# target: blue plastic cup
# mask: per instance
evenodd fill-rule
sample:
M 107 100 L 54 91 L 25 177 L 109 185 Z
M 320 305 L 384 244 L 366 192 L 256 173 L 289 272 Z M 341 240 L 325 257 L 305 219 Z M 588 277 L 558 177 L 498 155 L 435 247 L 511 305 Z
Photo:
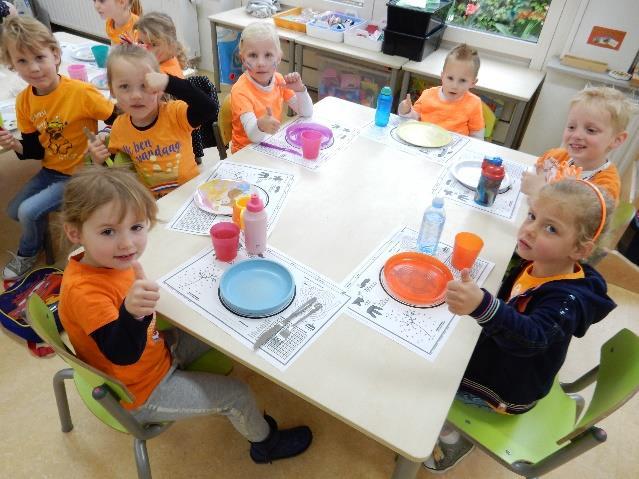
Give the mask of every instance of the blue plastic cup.
M 96 45 L 91 47 L 91 49 L 98 67 L 101 68 L 106 68 L 106 63 L 109 51 L 109 47 L 105 45 Z

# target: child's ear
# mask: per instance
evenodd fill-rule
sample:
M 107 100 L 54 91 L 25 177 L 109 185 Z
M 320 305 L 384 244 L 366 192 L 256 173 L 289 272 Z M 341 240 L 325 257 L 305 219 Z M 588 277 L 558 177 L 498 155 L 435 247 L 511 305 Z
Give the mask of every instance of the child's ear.
M 478 78 L 475 78 L 471 83 L 471 84 L 470 88 L 474 88 L 476 85 L 478 81 Z
M 616 134 L 609 147 L 611 151 L 612 150 L 618 147 L 625 142 L 628 136 L 628 135 L 627 131 L 623 131 L 617 134 Z
M 63 228 L 66 235 L 70 242 L 74 244 L 81 244 L 81 232 L 80 228 L 73 224 L 69 223 L 64 223 Z
M 580 243 L 576 245 L 573 253 L 570 258 L 575 261 L 582 260 L 589 257 L 592 253 L 595 247 L 595 241 L 585 241 L 587 242 Z

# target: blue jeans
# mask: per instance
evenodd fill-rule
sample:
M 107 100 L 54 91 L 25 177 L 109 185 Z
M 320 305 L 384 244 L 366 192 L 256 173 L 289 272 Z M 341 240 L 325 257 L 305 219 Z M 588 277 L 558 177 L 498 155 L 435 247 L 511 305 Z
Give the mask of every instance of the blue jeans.
M 30 257 L 37 255 L 42 247 L 45 228 L 47 224 L 47 214 L 56 210 L 61 206 L 64 187 L 70 176 L 43 167 L 35 176 L 30 179 L 20 191 L 9 203 L 7 210 L 8 216 L 20 223 L 22 228 L 22 233 L 19 244 L 18 252 L 19 256 Z

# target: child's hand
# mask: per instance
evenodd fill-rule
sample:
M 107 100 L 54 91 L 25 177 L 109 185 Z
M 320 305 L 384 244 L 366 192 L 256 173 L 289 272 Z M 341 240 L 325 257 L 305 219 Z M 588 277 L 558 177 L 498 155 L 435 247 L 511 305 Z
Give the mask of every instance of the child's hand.
M 545 184 L 546 182 L 544 173 L 538 174 L 526 171 L 522 174 L 521 187 L 521 192 L 529 196 L 535 196 L 539 191 Z
M 402 100 L 398 106 L 398 113 L 402 115 L 405 115 L 409 113 L 412 109 L 412 101 L 409 93 L 407 93 L 406 97 L 403 101 Z
M 15 149 L 15 148 L 19 142 L 16 139 L 10 132 L 3 128 L 0 128 L 0 146 L 4 149 Z
M 469 269 L 463 269 L 461 272 L 461 281 L 453 280 L 448 283 L 447 288 L 446 296 L 445 300 L 451 313 L 459 315 L 465 315 L 469 314 L 477 308 L 483 299 L 484 293 L 471 278 Z
M 147 280 L 142 267 L 138 260 L 133 260 L 132 267 L 135 273 L 135 281 L 129 290 L 124 302 L 126 310 L 136 319 L 141 319 L 155 312 L 156 304 L 160 297 L 159 290 L 159 286 L 153 281 Z
M 93 135 L 93 139 L 88 142 L 88 147 L 87 149 L 92 159 L 93 163 L 97 165 L 101 165 L 105 163 L 106 159 L 110 157 L 110 153 L 108 149 L 105 144 L 105 137 L 104 133 L 99 135 Z
M 284 76 L 285 87 L 290 89 L 296 92 L 301 92 L 305 91 L 306 87 L 302 81 L 300 74 L 296 72 L 292 72 Z
M 266 114 L 257 120 L 257 124 L 260 131 L 270 134 L 274 134 L 279 130 L 280 126 L 280 121 L 273 117 L 271 108 L 267 106 L 266 110 Z
M 167 74 L 152 71 L 145 74 L 145 85 L 148 90 L 153 93 L 163 93 L 168 85 L 169 78 Z

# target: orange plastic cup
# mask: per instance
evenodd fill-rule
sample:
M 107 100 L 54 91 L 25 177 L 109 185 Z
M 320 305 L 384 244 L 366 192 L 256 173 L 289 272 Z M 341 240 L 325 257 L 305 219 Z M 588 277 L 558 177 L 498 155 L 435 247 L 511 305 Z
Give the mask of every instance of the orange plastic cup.
M 243 212 L 247 204 L 250 199 L 250 195 L 240 195 L 235 198 L 233 202 L 233 207 L 232 220 L 240 229 L 244 230 L 243 216 Z
M 484 244 L 483 240 L 476 234 L 469 232 L 460 232 L 455 237 L 451 263 L 456 269 L 460 271 L 463 269 L 472 267 L 480 252 Z

